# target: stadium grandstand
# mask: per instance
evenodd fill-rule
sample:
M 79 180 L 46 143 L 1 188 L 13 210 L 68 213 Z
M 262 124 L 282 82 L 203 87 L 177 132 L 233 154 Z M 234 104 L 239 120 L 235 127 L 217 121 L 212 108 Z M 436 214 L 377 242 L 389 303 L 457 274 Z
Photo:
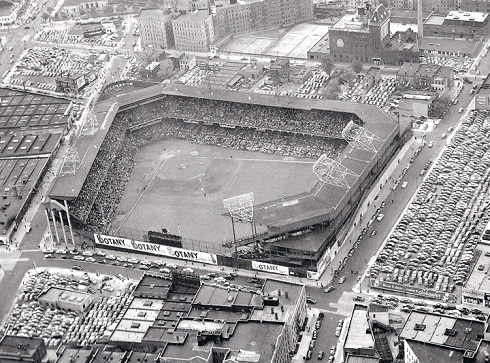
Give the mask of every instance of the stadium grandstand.
M 70 128 L 76 118 L 75 109 L 74 104 L 71 100 L 4 88 L 0 88 L 0 194 L 1 198 L 0 229 L 0 244 L 6 244 L 12 241 L 12 236 L 23 217 L 44 175 L 48 169 L 66 133 Z
M 50 197 L 57 200 L 67 200 L 70 214 L 75 218 L 77 227 L 100 232 L 108 232 L 130 176 L 138 147 L 157 140 L 172 138 L 198 143 L 283 155 L 320 159 L 315 165 L 319 179 L 314 188 L 301 194 L 261 204 L 254 207 L 254 223 L 266 226 L 268 234 L 261 236 L 260 249 L 261 253 L 254 255 L 255 259 L 316 271 L 326 262 L 324 258 L 340 240 L 359 202 L 399 146 L 400 128 L 398 123 L 375 106 L 335 101 L 320 101 L 196 88 L 177 85 L 156 85 L 98 103 L 94 111 L 98 131 L 91 136 L 80 138 L 73 147 L 79 158 L 75 173 L 58 177 L 50 192 Z

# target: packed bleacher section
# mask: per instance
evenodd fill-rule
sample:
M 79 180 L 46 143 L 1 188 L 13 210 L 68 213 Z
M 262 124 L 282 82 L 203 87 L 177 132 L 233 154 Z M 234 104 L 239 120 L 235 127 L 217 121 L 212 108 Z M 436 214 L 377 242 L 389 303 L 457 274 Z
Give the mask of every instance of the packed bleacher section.
M 351 120 L 359 124 L 363 123 L 357 116 L 349 114 L 323 110 L 303 110 L 265 106 L 223 101 L 173 96 L 167 96 L 165 99 L 148 104 L 148 107 L 140 107 L 133 118 L 141 120 L 162 117 L 184 119 L 195 121 L 212 122 L 254 128 L 265 128 L 279 131 L 294 132 L 341 138 L 342 131 Z
M 101 231 L 106 231 L 115 214 L 132 171 L 137 148 L 146 144 L 167 138 L 183 140 L 198 144 L 205 144 L 251 151 L 307 158 L 317 158 L 324 153 L 335 160 L 348 143 L 341 138 L 342 129 L 352 120 L 361 123 L 357 116 L 329 111 L 308 111 L 278 108 L 209 100 L 204 100 L 167 95 L 165 99 L 143 104 L 131 109 L 118 112 L 90 170 L 78 197 L 70 202 L 70 210 L 77 220 L 87 227 Z M 237 126 L 235 127 L 221 127 L 217 123 Z

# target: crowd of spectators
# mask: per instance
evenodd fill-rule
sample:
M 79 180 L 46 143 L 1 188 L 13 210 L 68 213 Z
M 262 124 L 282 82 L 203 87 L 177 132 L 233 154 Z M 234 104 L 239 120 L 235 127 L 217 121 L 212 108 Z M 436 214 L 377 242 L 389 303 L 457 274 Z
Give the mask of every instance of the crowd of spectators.
M 146 105 L 136 112 L 144 117 L 166 117 L 182 119 L 189 119 L 195 121 L 212 122 L 263 129 L 265 128 L 280 131 L 296 132 L 331 137 L 341 138 L 342 131 L 351 120 L 360 125 L 361 121 L 356 115 L 323 110 L 304 110 L 223 101 L 172 96 L 168 96 L 164 99 Z
M 356 116 L 317 110 L 310 111 L 278 108 L 218 101 L 214 101 L 168 96 L 163 99 L 144 104 L 117 114 L 105 139 L 101 146 L 77 198 L 70 202 L 70 209 L 77 219 L 91 228 L 106 232 L 116 211 L 130 177 L 137 148 L 146 144 L 166 138 L 171 138 L 188 141 L 198 144 L 206 144 L 251 151 L 307 158 L 317 158 L 324 153 L 335 160 L 347 145 L 346 141 L 340 137 L 342 130 L 353 117 L 359 121 Z M 228 124 L 227 128 L 217 124 Z

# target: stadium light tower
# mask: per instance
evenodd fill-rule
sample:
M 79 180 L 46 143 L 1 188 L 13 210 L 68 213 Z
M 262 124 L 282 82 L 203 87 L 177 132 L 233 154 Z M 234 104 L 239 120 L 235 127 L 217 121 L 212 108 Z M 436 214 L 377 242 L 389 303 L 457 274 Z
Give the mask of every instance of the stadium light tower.
M 59 173 L 60 176 L 71 175 L 75 175 L 77 170 L 80 165 L 81 162 L 77 151 L 75 147 L 73 146 L 69 146 L 63 159 L 62 162 Z
M 255 243 L 255 239 L 253 227 L 253 205 L 254 197 L 253 192 L 248 193 L 229 198 L 223 200 L 224 207 L 228 209 L 230 214 L 232 225 L 233 235 L 235 250 L 235 256 L 238 260 L 237 245 L 235 227 L 234 223 L 236 221 L 244 223 L 251 223 L 252 227 L 252 236 Z
M 354 148 L 363 150 L 375 153 L 377 152 L 376 148 L 372 142 L 375 141 L 382 142 L 383 140 L 379 137 L 373 133 L 369 131 L 363 127 L 356 124 L 351 120 L 347 125 L 342 132 L 342 137 Z
M 317 176 L 323 183 L 341 187 L 346 188 L 351 188 L 346 178 L 347 174 L 355 177 L 359 176 L 336 161 L 331 159 L 324 153 L 313 165 L 313 171 Z
M 80 138 L 84 136 L 92 136 L 97 132 L 98 128 L 98 122 L 94 111 L 89 111 L 87 114 L 85 121 L 80 131 Z

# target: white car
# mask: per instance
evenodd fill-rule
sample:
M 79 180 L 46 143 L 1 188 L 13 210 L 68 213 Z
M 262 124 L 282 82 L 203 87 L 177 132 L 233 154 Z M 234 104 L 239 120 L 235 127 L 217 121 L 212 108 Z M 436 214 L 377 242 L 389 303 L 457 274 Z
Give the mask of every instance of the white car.
M 194 273 L 194 270 L 191 268 L 187 267 L 182 270 L 183 272 Z
M 109 291 L 109 292 L 113 292 L 114 290 L 115 289 L 110 286 L 106 285 L 105 284 L 102 288 L 102 290 Z
M 169 268 L 176 269 L 179 267 L 177 265 L 170 263 L 169 263 L 165 265 Z
M 406 181 L 402 183 L 401 188 L 405 189 L 407 187 L 408 183 L 408 181 L 407 183 Z
M 113 255 L 108 255 L 107 254 L 106 259 L 111 260 L 116 260 L 116 257 Z
M 377 217 L 376 219 L 377 221 L 381 221 L 384 217 L 384 214 L 380 213 Z
M 135 258 L 132 258 L 128 259 L 128 262 L 134 264 L 138 264 L 139 262 L 139 260 Z
M 88 256 L 91 257 L 95 254 L 93 252 L 89 251 L 85 251 L 81 254 L 84 256 Z
M 84 260 L 87 262 L 96 262 L 96 259 L 92 257 L 88 257 Z
M 72 259 L 76 260 L 83 261 L 85 260 L 85 257 L 78 255 L 77 255 Z
M 431 148 L 434 146 L 434 141 L 430 141 L 428 144 L 428 147 Z
M 101 251 L 96 251 L 96 253 L 94 253 L 98 256 L 99 256 L 103 257 L 107 255 L 103 252 Z
M 169 273 L 171 273 L 170 269 L 166 268 L 162 268 L 158 271 L 161 273 L 171 274 Z

